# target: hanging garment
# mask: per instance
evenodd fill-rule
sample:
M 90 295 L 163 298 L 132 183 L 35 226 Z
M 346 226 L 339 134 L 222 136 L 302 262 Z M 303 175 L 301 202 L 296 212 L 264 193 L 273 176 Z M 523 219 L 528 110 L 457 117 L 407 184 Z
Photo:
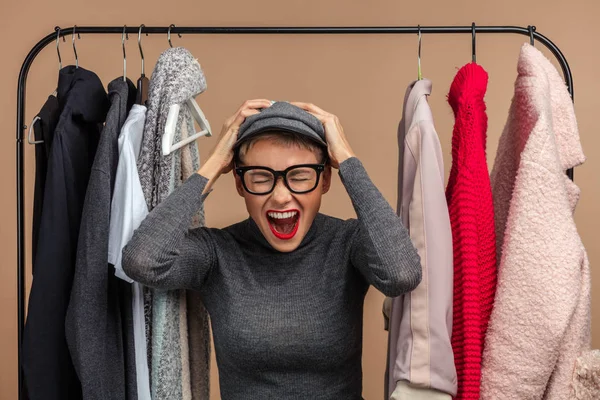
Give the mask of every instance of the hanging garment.
M 454 111 L 455 121 L 452 140 L 452 164 L 446 192 L 453 239 L 454 283 L 452 346 L 454 353 L 458 382 L 457 399 L 479 399 L 481 364 L 481 358 L 485 334 L 494 299 L 496 276 L 496 256 L 493 201 L 485 153 L 486 145 L 487 118 L 484 97 L 489 77 L 482 67 L 471 62 L 459 70 L 451 86 L 448 96 L 448 101 Z
M 594 350 L 586 352 L 577 359 L 573 373 L 573 388 L 570 400 L 596 400 L 600 398 L 600 350 Z
M 44 142 L 35 145 L 35 163 L 36 167 L 34 193 L 33 217 L 32 230 L 32 267 L 35 267 L 36 259 L 37 244 L 39 236 L 39 228 L 43 206 L 44 190 L 48 165 L 48 157 L 50 154 L 54 132 L 60 116 L 61 111 L 57 97 L 54 94 L 49 96 L 45 103 L 37 115 L 33 124 L 34 136 L 34 140 Z
M 572 374 L 577 357 L 590 346 L 590 274 L 588 259 L 577 230 L 573 216 L 579 197 L 579 188 L 566 176 L 565 171 L 583 163 L 585 159 L 580 143 L 573 104 L 564 82 L 550 61 L 536 48 L 527 44 L 522 47 L 518 63 L 518 75 L 507 123 L 501 136 L 491 177 L 494 195 L 499 255 L 498 287 L 485 348 L 482 383 L 482 399 L 538 399 L 561 400 L 570 398 Z
M 402 400 L 406 399 L 415 400 L 447 400 L 452 399 L 452 396 L 447 393 L 428 388 L 420 388 L 413 385 L 407 381 L 401 380 L 403 381 L 398 381 L 392 394 L 385 400 Z
M 111 104 L 100 138 L 90 177 L 82 215 L 73 285 L 66 320 L 67 341 L 76 370 L 82 385 L 83 399 L 137 399 L 135 385 L 127 379 L 126 369 L 134 367 L 127 362 L 134 359 L 133 343 L 127 343 L 126 338 L 133 334 L 126 335 L 125 330 L 132 328 L 132 321 L 125 321 L 122 311 L 125 306 L 131 307 L 131 288 L 114 277 L 107 255 L 111 197 L 113 192 L 118 153 L 117 142 L 119 133 L 135 98 L 135 87 L 131 81 L 119 77 L 108 84 L 108 96 Z
M 77 377 L 65 339 L 65 318 L 71 290 L 81 215 L 88 182 L 102 125 L 109 107 L 109 102 L 101 81 L 94 73 L 79 67 L 69 66 L 60 70 L 57 95 L 62 112 L 56 128 L 49 157 L 38 243 L 35 270 L 29 300 L 28 311 L 23 340 L 23 367 L 29 400 L 69 400 L 82 398 L 81 385 Z
M 150 83 L 147 113 L 141 152 L 138 161 L 138 170 L 145 198 L 150 211 L 169 195 L 183 181 L 181 158 L 186 151 L 190 151 L 190 156 L 195 165 L 189 168 L 195 172 L 199 168 L 197 143 L 193 142 L 189 145 L 166 156 L 162 155 L 161 140 L 170 106 L 178 103 L 181 107 L 176 127 L 175 141 L 181 140 L 187 133 L 194 130 L 191 114 L 185 101 L 203 92 L 206 88 L 206 82 L 200 66 L 188 50 L 181 48 L 170 48 L 161 54 L 154 69 Z M 151 321 L 151 331 L 149 337 L 151 344 L 150 380 L 153 400 L 170 399 L 208 399 L 208 390 L 210 359 L 210 340 L 206 312 L 202 304 L 197 304 L 193 312 L 202 314 L 202 328 L 190 330 L 188 323 L 188 294 L 184 291 L 171 291 L 157 290 L 152 292 Z M 188 343 L 188 334 L 190 341 L 206 350 L 196 349 L 194 356 L 190 357 L 190 347 Z M 206 382 L 206 386 L 192 393 L 192 382 Z M 203 210 L 200 210 L 196 221 L 203 219 Z M 197 364 L 190 366 L 190 359 Z M 198 298 L 195 294 L 191 294 L 194 300 Z
M 452 235 L 447 205 L 444 194 L 444 171 L 441 147 L 433 122 L 433 117 L 427 99 L 431 92 L 432 85 L 430 80 L 424 79 L 413 82 L 407 89 L 404 101 L 403 116 L 398 129 L 399 159 L 398 214 L 409 231 L 411 239 L 420 254 L 423 279 L 414 291 L 393 299 L 391 306 L 389 344 L 387 371 L 388 384 L 385 397 L 395 400 L 414 399 L 444 399 L 451 400 L 457 389 L 457 379 L 451 340 L 452 326 L 453 276 Z
M 118 140 L 119 157 L 115 180 L 115 188 L 111 204 L 110 222 L 108 248 L 108 262 L 114 265 L 116 276 L 132 284 L 132 290 L 133 296 L 132 305 L 135 353 L 135 364 L 138 399 L 143 400 L 150 400 L 150 390 L 145 328 L 143 288 L 139 283 L 133 281 L 123 272 L 121 263 L 122 249 L 148 213 L 147 207 L 140 182 L 136 163 L 141 147 L 146 111 L 146 106 L 134 104 L 121 130 Z

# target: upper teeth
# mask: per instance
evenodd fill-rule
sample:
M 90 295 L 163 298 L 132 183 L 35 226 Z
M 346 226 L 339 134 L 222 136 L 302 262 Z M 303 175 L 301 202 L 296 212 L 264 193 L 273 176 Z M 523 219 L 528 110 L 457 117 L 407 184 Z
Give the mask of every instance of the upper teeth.
M 268 216 L 272 218 L 279 219 L 284 219 L 292 217 L 297 215 L 298 212 L 296 211 L 293 211 L 289 212 L 268 212 Z

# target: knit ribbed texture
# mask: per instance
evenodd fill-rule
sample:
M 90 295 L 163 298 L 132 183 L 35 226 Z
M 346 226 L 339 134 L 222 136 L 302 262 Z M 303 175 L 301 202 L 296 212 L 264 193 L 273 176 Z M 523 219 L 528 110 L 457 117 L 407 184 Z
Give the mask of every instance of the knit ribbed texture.
M 493 203 L 485 151 L 486 145 L 487 118 L 484 97 L 489 77 L 482 67 L 473 62 L 460 68 L 449 90 L 448 101 L 454 111 L 455 119 L 452 141 L 452 164 L 446 192 L 453 238 L 454 278 L 454 289 L 452 345 L 454 351 L 458 382 L 458 391 L 455 399 L 479 399 L 482 353 L 485 334 L 493 305 L 496 282 L 496 248 Z
M 362 390 L 362 331 L 364 298 L 370 283 L 386 295 L 396 296 L 414 289 L 421 280 L 420 259 L 401 221 L 371 181 L 359 160 L 351 157 L 340 165 L 340 174 L 359 218 L 344 220 L 318 214 L 299 247 L 290 253 L 277 252 L 267 241 L 253 220 L 249 219 L 223 229 L 188 229 L 190 218 L 203 203 L 203 191 L 208 179 L 195 174 L 150 213 L 123 251 L 123 267 L 129 276 L 145 284 L 164 289 L 186 288 L 198 290 L 211 317 L 219 375 L 222 400 L 304 399 L 309 400 L 360 400 Z
M 162 137 L 170 107 L 178 103 L 180 107 L 174 138 L 175 143 L 194 131 L 193 122 L 189 108 L 185 102 L 206 90 L 206 82 L 202 69 L 188 50 L 179 47 L 168 49 L 161 54 L 153 71 L 149 88 L 148 107 L 141 152 L 138 161 L 138 169 L 143 191 L 150 211 L 162 201 L 191 174 L 199 168 L 198 150 L 195 142 L 166 156 L 162 156 Z M 186 292 L 157 290 L 151 295 L 151 306 L 146 306 L 146 311 L 150 313 L 148 337 L 151 357 L 149 364 L 151 372 L 151 384 L 153 400 L 201 400 L 208 399 L 208 387 L 200 388 L 194 387 L 201 392 L 192 393 L 191 381 L 209 383 L 210 357 L 205 357 L 206 351 L 200 353 L 203 357 L 194 356 L 195 366 L 190 366 L 190 354 L 187 303 L 187 296 Z M 201 318 L 202 329 L 193 329 L 195 340 L 202 341 L 204 349 L 209 346 L 208 325 L 206 311 L 199 309 L 203 314 Z M 203 211 L 201 207 L 195 211 L 200 213 L 192 222 L 192 216 L 187 220 L 188 225 L 201 223 L 203 219 Z M 183 171 L 181 156 L 187 159 L 187 171 Z M 193 370 L 197 375 L 191 376 Z

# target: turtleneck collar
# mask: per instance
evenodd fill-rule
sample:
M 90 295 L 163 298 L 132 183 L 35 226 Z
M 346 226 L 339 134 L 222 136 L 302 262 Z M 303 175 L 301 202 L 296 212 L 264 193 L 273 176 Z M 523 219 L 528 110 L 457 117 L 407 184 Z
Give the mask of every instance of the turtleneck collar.
M 488 79 L 488 74 L 481 66 L 475 63 L 469 63 L 462 67 L 457 73 L 451 85 L 448 96 L 448 102 L 456 114 L 457 108 L 466 102 L 483 102 L 484 97 L 487 89 Z

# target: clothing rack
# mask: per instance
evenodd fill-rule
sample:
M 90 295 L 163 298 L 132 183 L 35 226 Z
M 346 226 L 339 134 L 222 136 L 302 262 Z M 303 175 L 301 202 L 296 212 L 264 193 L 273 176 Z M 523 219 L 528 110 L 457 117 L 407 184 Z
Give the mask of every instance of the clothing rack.
M 21 346 L 25 319 L 25 240 L 24 211 L 24 154 L 23 137 L 27 127 L 24 122 L 26 89 L 27 76 L 31 65 L 41 50 L 62 36 L 78 34 L 168 34 L 329 34 L 471 34 L 473 61 L 476 54 L 476 33 L 512 33 L 530 36 L 531 44 L 540 43 L 547 47 L 557 59 L 562 70 L 569 93 L 573 99 L 573 83 L 571 71 L 566 59 L 558 47 L 548 38 L 536 31 L 535 26 L 524 27 L 512 26 L 476 26 L 473 22 L 472 26 L 395 26 L 373 27 L 174 27 L 145 27 L 101 26 L 59 28 L 42 39 L 29 51 L 22 65 L 18 80 L 17 99 L 16 146 L 17 218 L 17 281 L 18 303 L 18 386 L 19 400 L 24 399 L 23 377 L 21 365 L 22 350 Z M 573 170 L 569 169 L 566 174 L 573 180 Z

